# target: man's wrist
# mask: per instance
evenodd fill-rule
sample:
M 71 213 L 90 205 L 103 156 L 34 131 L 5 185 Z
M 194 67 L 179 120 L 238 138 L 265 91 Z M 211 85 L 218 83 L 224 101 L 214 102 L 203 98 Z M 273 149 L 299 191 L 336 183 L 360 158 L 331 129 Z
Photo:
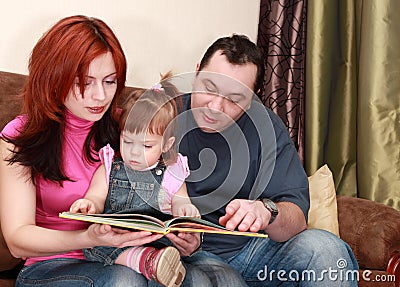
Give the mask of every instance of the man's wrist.
M 264 205 L 265 208 L 270 212 L 271 216 L 268 224 L 272 224 L 274 220 L 275 220 L 279 213 L 278 209 L 275 203 L 271 200 L 267 198 L 262 198 L 261 200 Z

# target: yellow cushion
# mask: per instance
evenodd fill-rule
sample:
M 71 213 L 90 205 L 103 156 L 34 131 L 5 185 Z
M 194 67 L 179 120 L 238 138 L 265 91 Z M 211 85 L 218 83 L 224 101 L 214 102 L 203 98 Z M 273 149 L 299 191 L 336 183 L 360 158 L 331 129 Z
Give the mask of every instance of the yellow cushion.
M 314 228 L 326 230 L 339 236 L 339 232 L 337 208 L 336 193 L 332 173 L 326 164 L 320 168 L 312 175 L 308 177 L 309 182 L 310 202 L 310 206 L 308 222 L 308 228 Z

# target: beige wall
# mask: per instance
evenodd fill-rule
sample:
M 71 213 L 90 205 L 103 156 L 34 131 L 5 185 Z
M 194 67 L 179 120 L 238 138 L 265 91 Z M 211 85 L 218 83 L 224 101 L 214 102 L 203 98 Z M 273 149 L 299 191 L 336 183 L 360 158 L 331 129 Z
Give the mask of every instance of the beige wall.
M 217 38 L 235 33 L 242 33 L 247 35 L 256 42 L 260 0 L 118 0 L 112 1 L 106 0 L 15 0 L 9 1 L 1 0 L 0 17 L 1 36 L 0 47 L 0 70 L 27 74 L 27 64 L 30 52 L 36 42 L 45 31 L 60 18 L 75 14 L 82 14 L 99 17 L 112 27 L 122 44 L 128 60 L 128 71 L 127 84 L 146 87 L 150 86 L 159 80 L 159 74 L 171 69 L 176 73 L 189 72 L 193 70 L 208 46 Z

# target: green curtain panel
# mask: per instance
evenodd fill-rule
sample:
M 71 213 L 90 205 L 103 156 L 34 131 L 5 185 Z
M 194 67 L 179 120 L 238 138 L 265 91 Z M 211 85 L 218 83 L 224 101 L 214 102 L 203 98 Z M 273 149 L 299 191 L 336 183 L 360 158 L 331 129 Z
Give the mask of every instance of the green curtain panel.
M 308 174 L 312 174 L 325 163 L 332 169 L 338 194 L 369 199 L 386 204 L 400 210 L 400 13 L 400 0 L 307 0 L 306 84 L 305 109 L 305 167 Z

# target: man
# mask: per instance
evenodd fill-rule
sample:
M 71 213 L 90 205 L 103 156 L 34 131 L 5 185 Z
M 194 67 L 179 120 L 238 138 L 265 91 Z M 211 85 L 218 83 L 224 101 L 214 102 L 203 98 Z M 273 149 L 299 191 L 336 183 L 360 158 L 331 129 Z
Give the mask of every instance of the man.
M 238 35 L 218 39 L 210 46 L 197 67 L 191 94 L 183 95 L 183 110 L 178 118 L 181 137 L 178 141 L 179 152 L 188 157 L 191 174 L 187 181 L 188 192 L 193 202 L 200 210 L 203 218 L 223 225 L 230 229 L 237 229 L 242 231 L 265 232 L 269 239 L 210 234 L 204 234 L 203 249 L 221 257 L 242 274 L 249 286 L 274 286 L 282 284 L 306 286 L 325 286 L 358 286 L 351 273 L 359 268 L 349 246 L 332 234 L 321 230 L 307 230 L 307 218 L 309 206 L 308 180 L 293 143 L 282 121 L 271 111 L 263 106 L 254 94 L 261 86 L 264 74 L 264 65 L 262 53 L 247 37 Z

